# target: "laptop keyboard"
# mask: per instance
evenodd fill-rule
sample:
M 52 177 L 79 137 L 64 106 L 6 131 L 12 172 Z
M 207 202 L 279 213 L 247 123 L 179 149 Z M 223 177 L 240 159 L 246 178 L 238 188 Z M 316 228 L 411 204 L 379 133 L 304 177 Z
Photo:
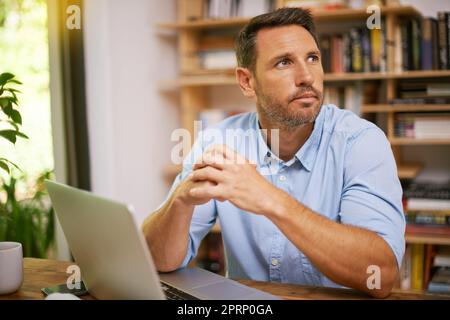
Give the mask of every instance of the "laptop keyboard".
M 199 300 L 199 299 L 176 288 L 166 283 L 161 281 L 161 285 L 164 293 L 168 301 L 169 300 Z

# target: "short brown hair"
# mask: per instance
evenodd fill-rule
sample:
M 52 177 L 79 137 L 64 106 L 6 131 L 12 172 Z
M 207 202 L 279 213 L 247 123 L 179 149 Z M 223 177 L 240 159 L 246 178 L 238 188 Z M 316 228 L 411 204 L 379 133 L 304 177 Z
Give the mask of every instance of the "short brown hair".
M 254 17 L 249 22 L 240 32 L 236 41 L 236 54 L 238 66 L 254 71 L 256 63 L 256 38 L 258 31 L 267 28 L 272 28 L 291 25 L 298 25 L 306 29 L 313 37 L 318 47 L 319 47 L 316 34 L 315 27 L 311 13 L 309 10 L 300 8 L 280 8 L 280 9 Z

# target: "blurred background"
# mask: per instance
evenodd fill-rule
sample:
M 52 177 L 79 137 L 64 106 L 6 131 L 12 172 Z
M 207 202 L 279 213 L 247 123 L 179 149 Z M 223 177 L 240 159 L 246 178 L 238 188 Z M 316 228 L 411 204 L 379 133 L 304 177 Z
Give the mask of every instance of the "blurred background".
M 0 205 L 0 240 L 15 240 L 23 243 L 26 256 L 70 260 L 70 253 L 42 183 L 44 177 L 51 178 L 134 206 L 138 224 L 164 200 L 180 165 L 171 161 L 172 148 L 180 142 L 172 137 L 174 129 L 183 128 L 195 135 L 194 120 L 201 120 L 204 128 L 236 113 L 256 110 L 253 102 L 245 99 L 236 84 L 233 72 L 236 62 L 233 48 L 234 38 L 250 17 L 284 6 L 311 7 L 317 26 L 325 74 L 325 101 L 349 110 L 375 123 L 384 130 L 392 146 L 404 192 L 404 204 L 408 222 L 406 237 L 407 251 L 398 286 L 406 290 L 450 290 L 437 280 L 431 281 L 450 266 L 450 147 L 450 0 L 385 0 L 381 1 L 349 0 L 95 0 L 0 0 L 0 94 Z M 194 264 L 223 274 L 226 268 L 219 223 L 205 238 Z M 370 28 L 367 20 L 371 15 L 374 19 Z

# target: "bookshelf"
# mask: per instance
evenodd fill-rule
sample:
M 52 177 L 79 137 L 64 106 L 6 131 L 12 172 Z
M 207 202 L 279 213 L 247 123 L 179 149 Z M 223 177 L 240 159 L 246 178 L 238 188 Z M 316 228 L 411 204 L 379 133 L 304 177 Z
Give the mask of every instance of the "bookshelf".
M 175 23 L 162 23 L 157 26 L 168 29 L 183 30 L 190 30 L 210 28 L 235 27 L 239 27 L 245 25 L 251 18 L 240 17 L 225 19 L 205 19 L 194 21 L 186 21 L 185 15 L 180 17 L 180 21 Z M 345 8 L 332 11 L 330 10 L 312 10 L 316 23 L 330 22 L 334 22 L 351 19 L 356 20 L 362 20 L 366 19 L 368 15 L 365 9 L 348 9 Z M 409 6 L 381 6 L 381 15 L 390 15 L 416 17 L 420 17 L 421 14 L 413 7 Z M 277 1 L 276 7 L 280 7 L 284 6 L 284 1 Z
M 361 116 L 377 124 L 384 129 L 392 148 L 397 163 L 398 175 L 402 181 L 415 179 L 424 167 L 422 163 L 408 162 L 402 158 L 402 149 L 412 146 L 436 145 L 444 148 L 450 146 L 450 139 L 418 139 L 395 136 L 396 115 L 410 113 L 450 112 L 450 103 L 432 104 L 393 104 L 389 102 L 399 97 L 400 84 L 404 81 L 422 80 L 450 83 L 450 70 L 426 70 L 398 71 L 397 53 L 398 48 L 397 34 L 401 23 L 412 18 L 421 19 L 421 13 L 416 8 L 409 6 L 390 5 L 381 7 L 385 40 L 386 71 L 380 72 L 351 72 L 325 73 L 324 80 L 326 86 L 351 86 L 360 85 L 364 88 L 374 84 L 377 88 L 375 96 L 364 97 L 360 110 Z M 224 19 L 206 19 L 203 10 L 207 0 L 177 0 L 177 22 L 163 23 L 156 26 L 178 36 L 178 55 L 179 73 L 177 78 L 161 81 L 158 86 L 162 90 L 175 90 L 179 91 L 181 127 L 188 129 L 193 134 L 193 122 L 199 118 L 199 112 L 215 108 L 210 103 L 213 89 L 217 87 L 237 85 L 233 69 L 202 69 L 198 53 L 202 50 L 222 48 L 232 49 L 231 37 L 236 36 L 239 29 L 249 21 L 249 17 L 235 17 Z M 352 23 L 364 23 L 370 14 L 364 9 L 352 9 L 347 8 L 332 10 L 312 10 L 319 35 L 331 25 L 345 25 L 348 29 Z M 405 239 L 408 244 L 441 245 L 450 246 L 450 237 L 413 234 L 406 233 Z M 181 165 L 168 165 L 163 173 L 169 182 L 181 171 Z M 279 8 L 285 5 L 285 0 L 275 0 L 275 7 Z M 212 234 L 220 234 L 220 227 L 217 223 L 212 230 Z
M 181 87 L 191 87 L 204 86 L 202 87 L 237 85 L 236 79 L 234 74 L 234 70 L 196 70 L 181 75 L 177 79 L 171 80 L 160 81 L 159 86 L 163 89 L 169 90 Z M 337 73 L 339 74 L 329 73 L 325 74 L 324 79 L 325 82 L 360 81 L 376 80 L 397 79 L 435 78 L 450 78 L 450 70 L 438 70 L 434 71 L 412 71 L 400 73 L 398 72 L 387 72 L 383 73 L 379 72 L 355 73 Z M 381 111 L 372 110 L 366 112 L 385 112 L 390 110 Z M 421 108 L 415 111 L 423 110 L 423 105 Z
M 406 242 L 410 244 L 422 244 L 439 245 L 443 245 L 450 246 L 450 239 L 449 237 L 439 236 L 432 236 L 416 235 L 408 234 L 404 237 L 406 238 Z

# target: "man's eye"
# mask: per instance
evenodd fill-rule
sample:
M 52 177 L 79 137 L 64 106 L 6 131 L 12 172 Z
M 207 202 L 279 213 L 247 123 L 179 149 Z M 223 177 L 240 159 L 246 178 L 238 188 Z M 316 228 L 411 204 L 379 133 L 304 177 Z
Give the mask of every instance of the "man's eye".
M 318 55 L 311 55 L 308 57 L 308 61 L 313 62 L 318 62 L 320 59 Z
M 283 67 L 287 66 L 291 64 L 291 61 L 288 59 L 284 59 L 280 61 L 276 64 L 276 67 Z

